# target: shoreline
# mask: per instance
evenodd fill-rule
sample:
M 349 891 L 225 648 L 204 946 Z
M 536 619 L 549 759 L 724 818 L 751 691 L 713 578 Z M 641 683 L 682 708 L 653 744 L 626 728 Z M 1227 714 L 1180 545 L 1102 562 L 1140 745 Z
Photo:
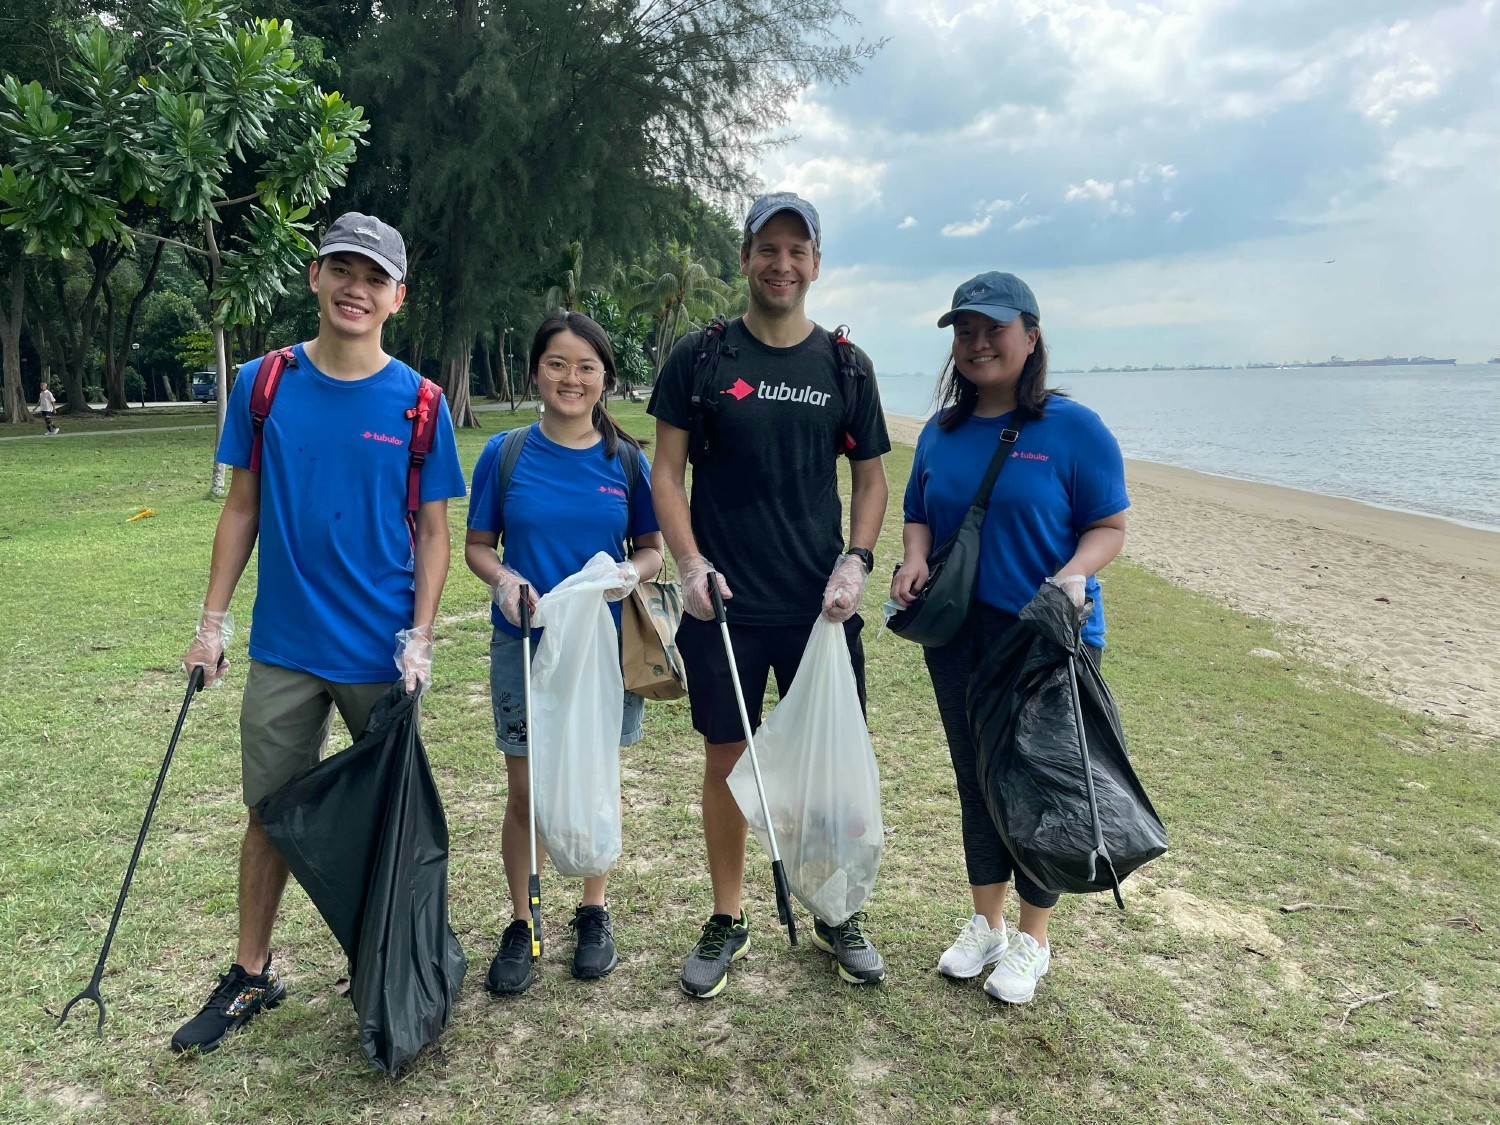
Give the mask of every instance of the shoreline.
M 1428 515 L 1411 513 L 1279 485 L 1249 481 L 1146 461 L 1126 460 L 1126 478 L 1132 504 L 1124 555 L 1175 583 L 1204 594 L 1237 611 L 1272 620 L 1287 648 L 1351 676 L 1357 686 L 1414 711 L 1460 722 L 1483 737 L 1500 737 L 1500 623 L 1492 609 L 1500 600 L 1500 533 Z M 920 432 L 921 420 L 887 415 L 892 439 L 911 444 Z

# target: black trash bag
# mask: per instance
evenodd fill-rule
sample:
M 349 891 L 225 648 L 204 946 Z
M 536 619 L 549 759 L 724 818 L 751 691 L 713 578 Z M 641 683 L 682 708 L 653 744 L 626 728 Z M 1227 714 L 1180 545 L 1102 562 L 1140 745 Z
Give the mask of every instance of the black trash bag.
M 394 1074 L 446 1028 L 467 967 L 462 949 L 448 922 L 447 891 L 448 830 L 440 800 L 417 729 L 417 699 L 399 683 L 373 707 L 365 734 L 347 751 L 330 756 L 255 805 L 266 832 L 343 947 L 350 965 L 350 995 L 359 1018 L 361 1047 L 367 1059 L 379 1070 Z
M 1078 634 L 1092 609 L 1091 601 L 1078 611 L 1063 590 L 1047 583 L 1021 612 L 1018 621 L 981 660 L 969 683 L 966 708 L 977 753 L 978 775 L 993 821 L 1018 865 L 1035 883 L 1053 893 L 1084 893 L 1111 889 L 1120 906 L 1119 880 L 1167 850 L 1166 831 L 1130 764 L 1115 702 Z

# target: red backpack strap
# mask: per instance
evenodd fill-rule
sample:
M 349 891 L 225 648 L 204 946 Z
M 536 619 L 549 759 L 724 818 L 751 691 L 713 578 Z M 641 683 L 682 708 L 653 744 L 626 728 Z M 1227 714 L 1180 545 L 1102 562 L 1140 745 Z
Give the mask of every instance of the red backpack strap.
M 415 515 L 420 504 L 420 472 L 426 456 L 433 448 L 438 421 L 438 412 L 442 391 L 436 383 L 421 376 L 415 405 L 405 412 L 407 418 L 413 421 L 410 441 L 407 496 L 407 519 L 415 531 Z
M 252 441 L 250 454 L 249 471 L 260 473 L 264 423 L 268 417 L 286 367 L 297 363 L 292 348 L 284 348 L 269 353 L 261 360 L 254 377 L 250 406 L 252 425 Z

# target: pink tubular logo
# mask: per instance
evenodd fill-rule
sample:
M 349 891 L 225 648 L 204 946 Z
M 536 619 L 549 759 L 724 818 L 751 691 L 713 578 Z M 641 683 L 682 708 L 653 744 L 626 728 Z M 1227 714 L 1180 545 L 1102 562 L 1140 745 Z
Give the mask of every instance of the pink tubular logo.
M 401 446 L 405 444 L 402 438 L 374 432 L 366 430 L 361 436 L 366 439 Z

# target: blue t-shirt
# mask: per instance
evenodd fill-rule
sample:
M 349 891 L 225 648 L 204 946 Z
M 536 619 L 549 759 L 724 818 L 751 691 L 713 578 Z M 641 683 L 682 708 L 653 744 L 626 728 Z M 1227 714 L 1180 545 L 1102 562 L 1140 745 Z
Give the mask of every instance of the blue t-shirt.
M 295 364 L 287 367 L 263 430 L 260 478 L 259 575 L 249 653 L 253 659 L 349 684 L 394 681 L 396 633 L 414 624 L 414 545 L 406 521 L 408 447 L 413 423 L 403 415 L 416 403 L 419 376 L 408 365 L 393 359 L 376 375 L 353 381 L 335 380 L 316 369 L 298 343 Z M 446 402 L 440 399 L 434 445 L 421 471 L 420 501 L 464 496 L 464 482 Z M 243 365 L 231 394 L 217 459 L 247 471 L 252 443 L 250 398 L 260 359 Z
M 479 456 L 474 471 L 467 527 L 505 535 L 503 562 L 533 584 L 535 598 L 545 594 L 601 551 L 618 560 L 624 559 L 623 540 L 660 530 L 651 501 L 650 470 L 644 454 L 636 447 L 620 441 L 618 455 L 638 457 L 639 473 L 634 496 L 627 498 L 624 469 L 618 457 L 606 458 L 603 440 L 585 449 L 572 449 L 553 442 L 534 423 L 514 468 L 501 513 L 497 500 L 498 456 L 505 433 L 493 435 Z M 521 630 L 505 619 L 497 605 L 490 611 L 495 627 L 511 637 L 521 637 Z M 620 621 L 620 605 L 610 604 L 617 628 Z
M 1072 557 L 1084 527 L 1129 508 L 1122 458 L 1117 441 L 1095 412 L 1067 398 L 1051 396 L 1042 418 L 1027 422 L 995 484 L 982 530 L 977 600 L 1012 614 L 1018 614 L 1042 584 Z M 972 501 L 1011 414 L 993 418 L 972 417 L 952 432 L 942 431 L 934 417 L 922 429 L 904 499 L 904 521 L 928 525 L 935 548 L 958 528 Z M 1091 575 L 1086 588 L 1096 607 L 1081 636 L 1088 644 L 1104 645 L 1105 622 L 1098 580 Z

